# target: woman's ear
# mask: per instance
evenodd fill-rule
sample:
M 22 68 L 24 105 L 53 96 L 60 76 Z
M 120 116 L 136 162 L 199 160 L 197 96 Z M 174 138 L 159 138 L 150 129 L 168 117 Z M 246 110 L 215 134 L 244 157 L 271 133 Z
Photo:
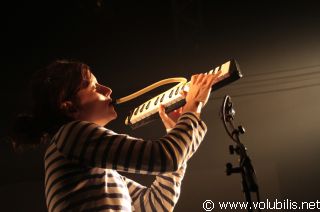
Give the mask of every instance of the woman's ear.
M 65 101 L 61 103 L 60 106 L 61 111 L 68 116 L 74 118 L 76 118 L 78 114 L 78 111 L 74 104 L 70 101 Z

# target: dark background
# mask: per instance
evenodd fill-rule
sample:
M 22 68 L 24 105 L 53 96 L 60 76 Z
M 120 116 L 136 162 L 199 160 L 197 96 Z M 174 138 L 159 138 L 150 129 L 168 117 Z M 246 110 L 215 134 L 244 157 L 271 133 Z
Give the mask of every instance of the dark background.
M 233 58 L 239 62 L 244 78 L 217 91 L 204 110 L 202 116 L 209 129 L 206 137 L 198 151 L 190 161 L 182 186 L 182 192 L 175 211 L 201 211 L 203 201 L 210 199 L 215 202 L 217 208 L 218 201 L 240 201 L 244 199 L 241 191 L 240 176 L 234 175 L 227 177 L 225 173 L 225 163 L 230 162 L 237 163 L 237 157 L 229 155 L 228 146 L 231 142 L 218 115 L 224 94 L 231 95 L 236 111 L 236 124 L 243 124 L 247 131 L 242 137 L 255 168 L 260 186 L 262 200 L 316 201 L 319 197 L 319 182 L 320 174 L 319 161 L 320 89 L 320 13 L 315 1 L 294 1 L 284 4 L 278 2 L 254 3 L 243 1 L 212 1 L 208 0 L 180 1 L 170 0 L 154 1 L 121 1 L 110 0 L 46 1 L 38 2 L 32 0 L 23 2 L 16 1 L 2 3 L 2 34 L 1 101 L 2 115 L 0 125 L 2 141 L 0 151 L 0 211 L 45 211 L 43 188 L 42 149 L 31 150 L 22 154 L 14 154 L 5 140 L 5 131 L 16 114 L 30 111 L 30 103 L 27 83 L 31 74 L 56 59 L 76 59 L 89 64 L 100 82 L 112 88 L 114 98 L 122 97 L 159 80 L 171 77 L 189 77 L 193 74 L 205 72 Z M 133 131 L 122 123 L 129 110 L 151 97 L 153 93 L 118 106 L 119 119 L 107 126 L 116 131 L 146 138 L 155 138 L 163 135 L 165 132 L 160 120 Z M 153 180 L 152 176 L 137 176 L 127 175 L 148 186 Z

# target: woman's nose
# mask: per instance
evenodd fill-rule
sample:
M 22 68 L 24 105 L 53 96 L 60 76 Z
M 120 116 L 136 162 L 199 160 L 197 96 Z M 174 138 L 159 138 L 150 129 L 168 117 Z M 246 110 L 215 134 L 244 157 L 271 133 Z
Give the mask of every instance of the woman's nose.
M 106 88 L 108 91 L 108 95 L 111 95 L 112 91 L 111 88 L 107 87 Z
M 108 87 L 103 85 L 99 85 L 101 86 L 101 93 L 106 96 L 110 96 L 112 92 L 111 88 Z

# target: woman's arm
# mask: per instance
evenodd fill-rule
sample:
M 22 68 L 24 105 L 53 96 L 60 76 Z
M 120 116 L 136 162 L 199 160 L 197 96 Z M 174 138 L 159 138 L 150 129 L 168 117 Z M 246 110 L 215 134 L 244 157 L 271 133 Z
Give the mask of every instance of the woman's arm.
M 174 208 L 179 198 L 181 189 L 181 183 L 185 173 L 186 169 L 186 164 L 184 163 L 177 172 L 167 173 L 158 175 L 152 184 L 149 188 L 142 185 L 128 178 L 124 177 L 123 178 L 127 185 L 130 195 L 132 199 L 132 205 L 136 211 L 152 211 L 156 212 L 165 211 L 173 211 Z
M 142 185 L 128 178 L 123 177 L 127 185 L 130 195 L 132 199 L 132 204 L 134 208 L 138 211 L 173 211 L 174 208 L 179 198 L 180 194 L 182 181 L 185 173 L 186 172 L 187 162 L 197 150 L 200 144 L 203 139 L 205 134 L 201 134 L 199 130 L 199 136 L 197 136 L 198 139 L 194 140 L 188 151 L 185 161 L 177 172 L 171 172 L 157 175 L 155 180 L 149 188 Z M 171 131 L 171 133 L 177 133 Z M 176 135 L 179 136 L 179 134 Z
M 193 142 L 202 140 L 200 135 L 204 135 L 207 129 L 205 124 L 193 113 L 187 112 L 180 117 L 175 127 L 168 134 L 157 140 L 144 140 L 139 138 L 135 138 L 124 134 L 117 134 L 105 128 L 92 123 L 81 121 L 77 121 L 71 122 L 62 127 L 53 139 L 58 150 L 67 158 L 73 161 L 81 163 L 91 167 L 96 167 L 105 168 L 134 173 L 151 174 L 156 174 L 177 171 L 185 160 Z

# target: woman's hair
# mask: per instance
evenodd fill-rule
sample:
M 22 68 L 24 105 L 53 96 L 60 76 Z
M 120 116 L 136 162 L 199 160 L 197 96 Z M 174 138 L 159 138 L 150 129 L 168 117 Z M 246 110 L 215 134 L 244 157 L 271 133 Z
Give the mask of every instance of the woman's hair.
M 9 131 L 9 136 L 12 141 L 15 148 L 16 149 L 34 146 L 42 142 L 48 141 L 57 131 L 62 125 L 72 120 L 72 117 L 68 116 L 65 111 L 61 109 L 61 103 L 67 100 L 72 101 L 75 105 L 77 101 L 76 95 L 79 90 L 88 86 L 90 80 L 91 74 L 89 66 L 81 62 L 65 60 L 56 60 L 43 69 L 34 74 L 30 82 L 31 92 L 32 92 L 33 108 L 32 115 L 24 114 L 18 114 Z

